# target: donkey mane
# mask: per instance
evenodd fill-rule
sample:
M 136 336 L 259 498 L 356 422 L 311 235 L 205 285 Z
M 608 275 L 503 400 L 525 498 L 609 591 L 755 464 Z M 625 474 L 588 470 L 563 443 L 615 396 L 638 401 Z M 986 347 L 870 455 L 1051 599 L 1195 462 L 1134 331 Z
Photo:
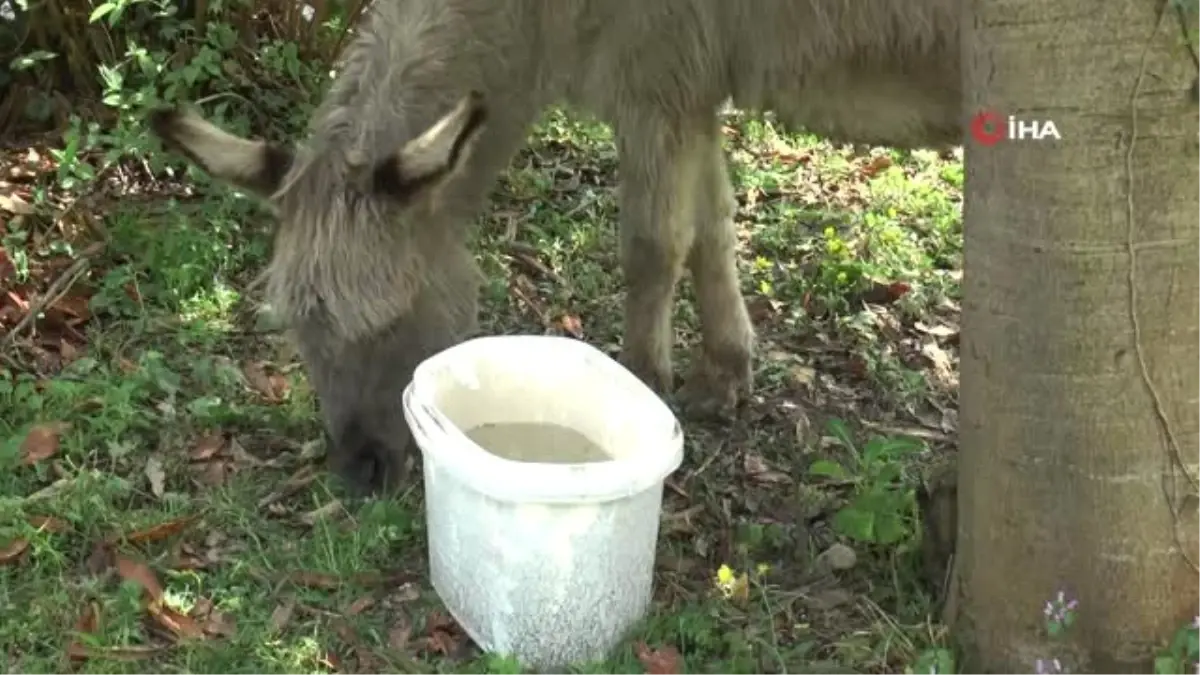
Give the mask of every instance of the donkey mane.
M 454 45 L 443 38 L 461 28 L 460 16 L 445 2 L 388 3 L 385 9 L 371 12 L 340 58 L 338 73 L 309 124 L 309 139 L 296 151 L 290 167 L 271 199 L 290 216 L 276 234 L 276 252 L 266 272 L 268 294 L 277 308 L 294 317 L 311 316 L 319 309 L 337 332 L 351 341 L 370 333 L 412 309 L 413 300 L 424 286 L 446 302 L 430 302 L 430 310 L 462 314 L 463 302 L 449 301 L 456 288 L 439 271 L 453 255 L 454 232 L 421 226 L 424 218 L 395 218 L 395 197 L 372 188 L 374 168 L 396 155 L 403 145 L 451 108 L 464 91 L 411 87 L 410 83 L 437 82 L 446 70 Z M 417 20 L 397 20 L 395 9 L 421 10 Z

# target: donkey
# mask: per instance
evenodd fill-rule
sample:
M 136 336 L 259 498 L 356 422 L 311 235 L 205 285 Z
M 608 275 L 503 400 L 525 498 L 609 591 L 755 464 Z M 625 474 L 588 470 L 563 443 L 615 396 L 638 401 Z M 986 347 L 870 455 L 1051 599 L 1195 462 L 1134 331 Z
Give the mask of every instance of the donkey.
M 272 259 L 265 272 L 268 298 L 289 324 L 320 400 L 333 471 L 365 491 L 396 487 L 406 472 L 410 436 L 399 410 L 402 392 L 420 360 L 462 339 L 475 328 L 480 276 L 465 242 L 467 228 L 542 109 L 555 102 L 583 107 L 613 125 L 619 158 L 620 254 L 626 289 L 622 363 L 663 396 L 673 391 L 671 314 L 676 286 L 686 268 L 692 275 L 701 326 L 701 354 L 679 393 L 690 412 L 728 412 L 751 391 L 754 332 L 740 290 L 735 254 L 734 195 L 725 165 L 717 112 L 727 99 L 742 109 L 775 111 L 781 121 L 841 141 L 900 147 L 946 148 L 959 143 L 963 127 L 958 37 L 963 0 L 377 0 L 344 53 L 332 86 L 310 123 L 308 141 L 291 148 L 229 135 L 188 108 L 160 109 L 150 119 L 157 136 L 210 174 L 263 198 L 279 216 Z

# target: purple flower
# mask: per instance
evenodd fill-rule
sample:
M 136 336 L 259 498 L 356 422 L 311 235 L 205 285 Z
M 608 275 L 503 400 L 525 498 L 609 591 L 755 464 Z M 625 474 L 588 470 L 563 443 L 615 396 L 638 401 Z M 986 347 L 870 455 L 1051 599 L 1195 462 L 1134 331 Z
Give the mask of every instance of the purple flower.
M 1040 675 L 1047 675 L 1063 673 L 1061 662 L 1057 659 L 1044 660 L 1038 658 L 1035 662 L 1035 671 Z
M 1063 591 L 1058 591 L 1053 600 L 1046 602 L 1043 612 L 1048 621 L 1048 628 L 1052 634 L 1056 634 L 1069 627 L 1073 623 L 1074 613 L 1080 605 L 1076 599 L 1069 599 Z

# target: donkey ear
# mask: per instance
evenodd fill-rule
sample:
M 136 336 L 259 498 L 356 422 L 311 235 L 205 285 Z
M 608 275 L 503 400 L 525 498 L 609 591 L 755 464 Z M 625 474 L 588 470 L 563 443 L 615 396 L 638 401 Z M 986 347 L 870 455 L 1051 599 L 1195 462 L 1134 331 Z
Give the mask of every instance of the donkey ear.
M 376 166 L 373 177 L 373 187 L 376 191 L 387 194 L 402 201 L 407 201 L 423 190 L 435 189 L 465 164 L 486 122 L 487 112 L 481 93 L 472 91 L 458 102 L 453 109 L 419 136 L 406 144 L 399 153 Z
M 294 158 L 290 150 L 259 140 L 247 140 L 225 132 L 191 110 L 180 108 L 166 108 L 153 111 L 149 119 L 152 130 L 166 146 L 184 155 L 214 177 L 252 192 L 263 198 L 270 197 L 279 187 Z

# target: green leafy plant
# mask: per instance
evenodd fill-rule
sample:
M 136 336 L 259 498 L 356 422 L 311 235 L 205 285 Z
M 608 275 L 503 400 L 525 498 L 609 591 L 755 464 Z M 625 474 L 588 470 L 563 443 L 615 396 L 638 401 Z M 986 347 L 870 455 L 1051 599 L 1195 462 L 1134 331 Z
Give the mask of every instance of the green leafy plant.
M 945 675 L 957 672 L 955 658 L 952 650 L 942 647 L 931 647 L 922 651 L 914 663 L 905 669 L 905 673 L 910 675 L 927 673 L 932 674 Z
M 846 425 L 841 420 L 830 420 L 828 428 L 830 434 L 852 459 L 845 464 L 829 459 L 816 460 L 806 473 L 851 484 L 852 492 L 847 504 L 835 514 L 832 525 L 842 535 L 857 541 L 884 545 L 897 543 L 912 536 L 916 505 L 914 489 L 902 481 L 904 469 L 901 458 L 923 451 L 924 444 L 913 439 L 872 436 L 861 449 L 856 446 Z
M 1154 671 L 1155 675 L 1178 674 L 1196 672 L 1200 662 L 1200 616 L 1178 629 L 1167 647 L 1156 656 L 1154 662 Z

